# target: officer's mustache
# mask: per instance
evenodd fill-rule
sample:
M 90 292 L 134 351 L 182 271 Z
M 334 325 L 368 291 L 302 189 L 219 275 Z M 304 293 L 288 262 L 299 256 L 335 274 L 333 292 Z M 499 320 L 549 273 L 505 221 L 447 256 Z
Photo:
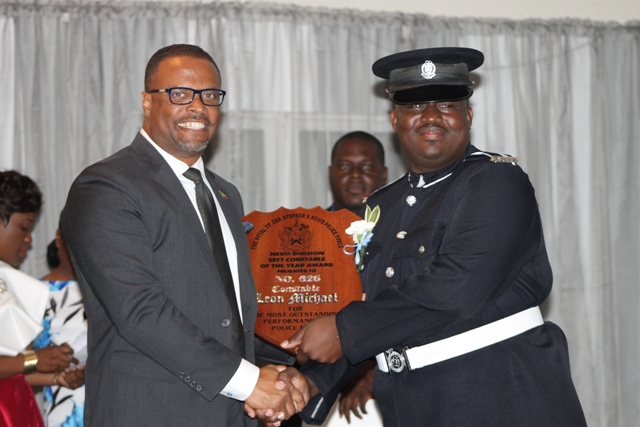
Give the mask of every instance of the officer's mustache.
M 447 129 L 440 125 L 436 123 L 428 123 L 424 125 L 423 125 L 418 128 L 419 131 L 424 129 L 433 128 L 437 128 L 442 130 L 446 132 L 447 130 Z

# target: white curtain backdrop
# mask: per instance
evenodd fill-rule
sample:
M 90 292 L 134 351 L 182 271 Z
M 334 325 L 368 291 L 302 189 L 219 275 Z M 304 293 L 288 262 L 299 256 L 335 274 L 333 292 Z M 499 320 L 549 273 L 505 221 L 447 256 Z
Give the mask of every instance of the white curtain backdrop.
M 559 324 L 568 336 L 573 376 L 590 426 L 640 426 L 640 225 L 640 73 L 640 23 L 623 25 L 573 21 L 517 21 L 435 18 L 423 15 L 394 14 L 236 3 L 121 3 L 56 1 L 33 4 L 20 2 L 0 4 L 0 138 L 0 169 L 14 168 L 36 179 L 45 194 L 44 211 L 36 228 L 34 249 L 22 269 L 36 276 L 45 273 L 44 249 L 53 236 L 69 185 L 83 168 L 129 144 L 143 121 L 140 103 L 144 69 L 149 56 L 163 45 L 186 42 L 200 45 L 217 60 L 228 97 L 222 107 L 223 123 L 207 161 L 209 167 L 238 185 L 248 210 L 270 211 L 280 206 L 327 206 L 330 202 L 327 175 L 330 148 L 340 134 L 359 129 L 375 133 L 385 145 L 391 178 L 401 175 L 406 167 L 388 122 L 389 103 L 382 94 L 383 83 L 371 73 L 371 64 L 382 55 L 429 46 L 468 46 L 485 52 L 485 64 L 473 75 L 478 85 L 472 100 L 474 115 L 472 142 L 480 148 L 517 155 L 536 188 L 555 277 L 554 288 L 544 311 L 546 318 Z

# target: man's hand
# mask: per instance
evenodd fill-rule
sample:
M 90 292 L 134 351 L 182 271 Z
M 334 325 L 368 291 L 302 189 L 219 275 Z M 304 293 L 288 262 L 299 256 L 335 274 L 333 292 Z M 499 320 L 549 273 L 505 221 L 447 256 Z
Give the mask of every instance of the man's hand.
M 37 350 L 36 352 L 38 359 L 36 367 L 38 372 L 45 373 L 53 373 L 62 371 L 70 366 L 71 363 L 77 364 L 78 360 L 71 355 L 75 352 L 67 343 L 59 346 L 50 346 Z
M 375 365 L 374 360 L 362 368 L 358 374 L 342 391 L 339 406 L 339 414 L 345 417 L 348 423 L 350 423 L 350 411 L 358 418 L 362 419 L 360 412 L 367 414 L 365 407 L 367 400 L 374 398 L 372 389 L 373 385 L 373 377 Z
M 288 368 L 284 366 L 269 365 L 261 368 L 258 382 L 252 393 L 245 401 L 244 408 L 246 414 L 253 418 L 257 416 L 265 421 L 268 425 L 279 426 L 281 421 L 290 417 L 297 412 L 303 409 L 308 402 L 309 396 L 309 391 L 305 388 L 300 379 L 296 378 L 296 383 L 305 390 L 306 396 L 299 389 L 295 387 L 293 382 L 282 385 L 277 389 L 275 385 L 278 378 L 279 371 L 284 371 Z
M 323 363 L 333 363 L 340 359 L 343 355 L 342 349 L 337 329 L 335 316 L 323 316 L 310 321 L 288 340 L 284 341 L 281 345 L 284 349 L 295 350 L 297 346 L 297 354 L 296 358 L 299 364 L 306 364 L 309 360 L 313 360 Z
M 283 390 L 290 384 L 301 392 L 305 400 L 305 406 L 309 401 L 309 400 L 317 395 L 319 391 L 313 382 L 294 367 L 287 367 L 287 368 L 279 372 L 275 386 L 276 390 Z
M 278 379 L 275 385 L 276 389 L 280 390 L 285 388 L 289 385 L 292 385 L 302 392 L 308 402 L 312 398 L 316 396 L 319 392 L 315 384 L 296 369 L 292 367 L 289 367 L 280 371 Z M 264 419 L 266 427 L 277 427 L 281 425 L 280 420 L 274 423 L 265 421 Z

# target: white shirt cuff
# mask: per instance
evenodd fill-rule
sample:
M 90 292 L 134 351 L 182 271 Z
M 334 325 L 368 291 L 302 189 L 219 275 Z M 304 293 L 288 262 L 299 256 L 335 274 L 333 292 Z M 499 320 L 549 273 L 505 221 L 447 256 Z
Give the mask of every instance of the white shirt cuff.
M 234 375 L 220 393 L 221 394 L 239 401 L 244 401 L 251 395 L 258 381 L 260 369 L 243 358 L 241 363 Z

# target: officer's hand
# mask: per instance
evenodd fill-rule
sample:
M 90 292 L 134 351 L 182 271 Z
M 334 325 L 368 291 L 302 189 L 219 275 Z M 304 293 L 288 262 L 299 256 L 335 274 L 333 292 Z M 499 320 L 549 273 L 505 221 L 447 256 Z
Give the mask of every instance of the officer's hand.
M 286 349 L 297 351 L 296 360 L 301 364 L 306 364 L 310 359 L 322 363 L 333 363 L 339 360 L 343 355 L 342 349 L 337 329 L 335 316 L 324 316 L 314 319 L 308 323 L 288 340 L 284 341 L 281 346 Z

